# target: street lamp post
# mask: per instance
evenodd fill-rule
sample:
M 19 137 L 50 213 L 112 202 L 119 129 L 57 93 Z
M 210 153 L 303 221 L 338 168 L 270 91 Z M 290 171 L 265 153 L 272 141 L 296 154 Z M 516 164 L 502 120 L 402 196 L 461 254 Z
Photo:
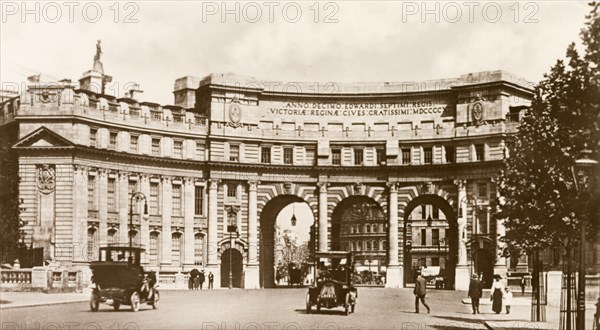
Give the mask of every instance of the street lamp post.
M 593 188 L 598 162 L 590 158 L 592 152 L 586 149 L 581 152 L 581 158 L 577 159 L 572 167 L 572 171 L 576 189 L 581 193 L 586 194 L 585 198 L 589 198 Z M 586 215 L 582 215 L 580 223 L 579 269 L 577 306 L 577 311 L 576 330 L 585 330 L 585 292 L 586 280 L 585 276 L 586 270 L 585 263 L 586 243 L 585 239 L 586 223 Z M 587 209 L 587 203 L 583 210 L 585 213 Z
M 149 218 L 147 200 L 146 196 L 141 192 L 133 192 L 130 198 L 129 222 L 129 256 L 128 260 L 131 265 L 133 258 L 132 250 L 133 244 L 133 238 L 132 234 L 133 226 L 133 201 L 134 199 L 139 202 L 140 200 L 144 200 L 144 212 L 142 218 L 147 221 Z
M 236 225 L 228 225 L 227 228 L 230 238 L 229 262 L 229 289 L 233 289 L 233 282 L 232 263 L 232 254 L 235 243 L 235 239 L 236 239 L 238 234 Z

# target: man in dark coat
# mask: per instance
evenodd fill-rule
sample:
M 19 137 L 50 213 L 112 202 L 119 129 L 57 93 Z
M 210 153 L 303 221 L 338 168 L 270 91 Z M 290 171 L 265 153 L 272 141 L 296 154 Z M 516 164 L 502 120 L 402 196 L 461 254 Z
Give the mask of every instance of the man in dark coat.
M 209 289 L 213 289 L 214 276 L 211 271 L 210 273 L 209 271 L 208 278 L 208 287 Z
M 200 289 L 201 291 L 203 287 L 203 283 L 205 282 L 205 277 L 204 270 L 202 270 L 198 276 L 199 278 L 199 283 Z
M 480 299 L 482 296 L 482 285 L 480 281 L 478 280 L 477 275 L 474 274 L 470 282 L 468 293 L 469 298 L 471 299 L 472 308 L 473 310 L 473 314 L 475 314 L 479 313 L 479 303 Z
M 430 313 L 430 309 L 425 300 L 426 292 L 426 284 L 427 282 L 425 278 L 421 276 L 421 275 L 420 271 L 416 280 L 415 283 L 414 293 L 415 297 L 415 309 L 416 309 L 415 313 L 419 313 L 419 300 L 421 301 L 423 305 L 427 308 L 427 313 Z

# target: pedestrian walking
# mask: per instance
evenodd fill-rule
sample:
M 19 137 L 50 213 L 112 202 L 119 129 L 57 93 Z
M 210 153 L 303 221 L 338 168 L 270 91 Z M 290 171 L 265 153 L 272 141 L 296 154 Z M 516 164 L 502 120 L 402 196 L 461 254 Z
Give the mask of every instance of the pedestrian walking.
M 510 289 L 508 288 L 506 288 L 503 297 L 504 302 L 506 310 L 506 314 L 510 314 L 510 310 L 512 303 L 513 299 L 513 295 Z
M 188 279 L 188 288 L 189 290 L 193 290 L 193 282 L 194 280 L 193 276 L 190 275 Z
M 213 289 L 214 276 L 211 271 L 210 273 L 209 271 L 208 278 L 208 289 Z
M 204 270 L 202 270 L 198 276 L 199 280 L 200 291 L 203 287 L 203 283 L 205 282 L 205 277 Z
M 425 300 L 426 292 L 426 278 L 422 277 L 420 272 L 416 273 L 418 274 L 417 278 L 415 282 L 415 287 L 413 292 L 415 296 L 415 313 L 419 313 L 419 301 L 421 301 L 423 305 L 427 308 L 427 313 L 430 313 L 430 308 L 427 304 Z
M 521 277 L 520 284 L 522 295 L 524 295 L 526 282 L 525 277 L 524 275 Z
M 468 295 L 471 300 L 472 307 L 473 313 L 474 314 L 480 313 L 479 310 L 479 305 L 480 299 L 482 296 L 482 285 L 480 281 L 478 280 L 478 276 L 474 273 L 471 278 L 470 284 L 469 286 Z
M 502 310 L 502 299 L 504 290 L 504 286 L 501 281 L 500 283 L 501 276 L 499 275 L 494 275 L 495 280 L 492 286 L 491 291 L 492 293 L 490 298 L 492 302 L 492 310 L 497 314 L 498 314 L 503 311 Z

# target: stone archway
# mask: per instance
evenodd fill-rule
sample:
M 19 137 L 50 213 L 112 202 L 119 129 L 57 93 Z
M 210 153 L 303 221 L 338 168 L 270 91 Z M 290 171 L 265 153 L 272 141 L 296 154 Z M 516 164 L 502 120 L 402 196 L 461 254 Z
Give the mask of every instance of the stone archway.
M 426 223 L 427 228 L 423 228 L 427 237 L 424 241 L 425 245 L 417 244 L 412 240 L 414 231 L 412 227 L 413 219 L 410 218 L 413 210 L 424 205 L 431 205 L 432 209 L 437 209 L 445 215 L 443 220 L 447 222 L 447 229 L 444 241 L 444 255 L 447 256 L 444 262 L 444 287 L 447 289 L 454 289 L 456 264 L 458 260 L 458 225 L 456 213 L 450 202 L 443 197 L 435 194 L 424 194 L 415 197 L 408 202 L 403 211 L 404 215 L 402 230 L 403 245 L 402 256 L 404 267 L 404 285 L 412 283 L 415 276 L 416 269 L 413 269 L 413 255 L 416 255 L 416 250 L 412 250 L 417 246 L 422 247 L 422 251 L 431 250 L 430 241 L 434 240 L 432 236 L 428 231 L 430 226 L 433 228 L 433 222 L 440 224 L 442 222 L 439 218 L 435 219 L 427 217 L 421 220 Z M 437 254 L 440 255 L 441 249 L 440 244 L 437 244 Z M 416 266 L 421 267 L 422 261 Z M 436 244 L 433 244 L 434 248 L 434 255 Z M 439 227 L 443 228 L 443 225 Z
M 259 240 L 260 244 L 259 249 L 259 279 L 261 288 L 276 288 L 275 270 L 275 251 L 276 247 L 275 236 L 276 223 L 277 217 L 283 208 L 292 203 L 307 203 L 302 198 L 295 195 L 278 195 L 267 202 L 260 213 L 259 226 Z M 312 222 L 315 219 L 313 214 Z
M 386 266 L 387 235 L 387 217 L 383 208 L 372 198 L 362 195 L 354 195 L 344 199 L 333 209 L 331 224 L 331 246 L 333 250 L 353 251 L 356 259 L 356 269 L 361 274 L 366 273 L 364 280 L 370 284 L 382 284 L 381 280 Z

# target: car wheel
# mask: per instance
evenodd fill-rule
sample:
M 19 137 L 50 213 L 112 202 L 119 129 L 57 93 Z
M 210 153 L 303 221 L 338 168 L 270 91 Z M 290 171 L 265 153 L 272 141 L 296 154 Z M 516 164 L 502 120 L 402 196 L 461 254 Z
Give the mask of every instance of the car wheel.
M 159 293 L 157 290 L 154 294 L 154 299 L 152 304 L 153 308 L 153 309 L 157 309 L 158 307 L 159 302 L 160 298 Z
M 120 302 L 116 301 L 113 303 L 113 306 L 114 310 L 119 310 L 120 306 Z
M 139 311 L 140 305 L 140 297 L 138 293 L 137 292 L 133 292 L 130 299 L 131 303 L 131 308 L 133 312 L 135 312 Z
M 99 298 L 97 295 L 93 294 L 92 295 L 90 301 L 90 310 L 93 312 L 95 312 L 99 310 L 99 306 L 100 302 L 99 303 Z
M 346 293 L 345 298 L 345 305 L 344 303 L 345 310 L 345 314 L 346 316 L 349 315 L 350 311 L 350 294 L 348 293 Z
M 310 297 L 310 293 L 307 293 L 306 300 L 306 310 L 307 314 L 310 314 L 311 312 L 311 306 Z

